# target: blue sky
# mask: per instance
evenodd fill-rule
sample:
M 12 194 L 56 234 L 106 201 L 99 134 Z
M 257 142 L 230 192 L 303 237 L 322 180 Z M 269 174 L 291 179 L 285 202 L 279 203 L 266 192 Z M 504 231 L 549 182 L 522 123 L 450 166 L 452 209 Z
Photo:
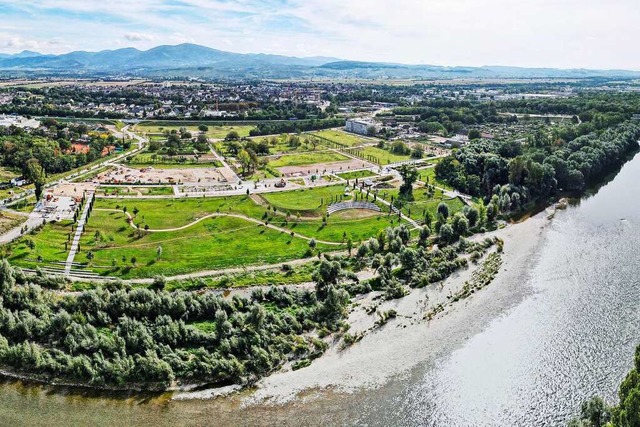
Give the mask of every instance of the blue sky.
M 255 52 L 303 56 L 332 56 L 346 59 L 448 65 L 509 65 L 547 67 L 623 68 L 640 70 L 640 50 L 636 41 L 640 39 L 640 7 L 637 0 L 531 0 L 524 2 L 512 0 L 190 0 L 0 0 L 0 52 L 13 53 L 28 49 L 48 53 L 60 53 L 75 50 L 102 50 L 132 46 L 143 50 L 157 45 L 190 42 L 241 53 Z

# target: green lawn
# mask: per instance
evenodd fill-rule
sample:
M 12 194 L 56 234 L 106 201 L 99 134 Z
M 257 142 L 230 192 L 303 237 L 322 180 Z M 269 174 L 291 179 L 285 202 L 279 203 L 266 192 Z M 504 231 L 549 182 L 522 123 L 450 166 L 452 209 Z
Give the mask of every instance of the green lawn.
M 452 187 L 446 183 L 440 180 L 437 180 L 435 176 L 435 170 L 434 166 L 429 168 L 419 170 L 420 177 L 419 180 L 428 184 L 434 185 L 448 190 L 452 190 Z
M 337 185 L 335 186 L 330 186 L 313 188 L 309 188 L 286 192 L 268 193 L 264 194 L 263 198 L 281 211 L 312 211 L 317 212 L 329 205 L 332 195 L 334 199 L 344 194 L 345 185 Z
M 370 146 L 359 149 L 364 156 L 370 155 L 375 157 L 379 159 L 380 164 L 385 165 L 398 162 L 405 161 L 410 159 L 410 155 L 400 155 L 394 154 L 386 150 L 371 146 Z
M 170 195 L 174 194 L 173 188 L 168 186 L 131 187 L 125 186 L 102 186 L 97 189 L 97 194 L 112 195 L 128 195 L 135 196 L 139 192 L 144 195 Z
M 369 143 L 375 142 L 370 139 L 366 139 L 358 135 L 339 130 L 327 129 L 329 130 L 325 130 L 314 132 L 310 132 L 310 135 L 316 135 L 350 147 L 361 146 Z
M 208 128 L 207 135 L 209 138 L 222 139 L 226 137 L 229 132 L 234 131 L 238 132 L 240 137 L 248 137 L 251 130 L 255 128 L 255 126 L 249 125 L 225 126 L 212 125 L 207 124 Z M 155 134 L 161 134 L 167 130 L 171 131 L 174 130 L 179 131 L 180 127 L 184 127 L 195 136 L 199 133 L 198 126 L 194 125 L 182 126 L 163 126 L 140 124 L 135 127 L 136 132 Z
M 270 167 L 302 166 L 309 165 L 342 161 L 349 160 L 348 157 L 333 151 L 310 151 L 312 152 L 307 152 L 292 154 L 287 154 L 274 158 L 270 158 L 268 163 Z
M 350 180 L 358 178 L 358 179 L 362 178 L 373 177 L 371 176 L 376 176 L 378 175 L 370 170 L 366 169 L 367 170 L 354 171 L 335 174 L 338 176 L 346 180 Z
M 20 266 L 32 268 L 38 265 L 36 261 L 40 255 L 44 263 L 57 262 L 65 262 L 68 253 L 65 249 L 64 243 L 68 240 L 68 234 L 71 233 L 72 220 L 55 223 L 48 223 L 38 232 L 35 235 L 29 234 L 21 238 L 14 244 L 10 245 L 11 249 L 11 254 L 7 257 L 11 263 Z M 31 239 L 35 244 L 34 249 L 29 248 L 26 242 Z
M 146 152 L 135 155 L 131 158 L 127 164 L 127 166 L 135 168 L 141 167 L 152 166 L 158 168 L 181 168 L 204 167 L 221 167 L 222 165 L 218 160 L 203 160 L 199 161 L 191 156 L 187 157 L 178 155 L 176 156 L 168 156 Z
M 5 167 L 0 167 L 0 182 L 7 182 L 11 180 L 13 178 L 15 178 L 21 175 L 21 171 Z
M 135 223 L 141 226 L 148 225 L 152 229 L 164 229 L 180 227 L 190 223 L 209 214 L 219 212 L 236 213 L 257 219 L 261 219 L 266 209 L 258 205 L 246 196 L 229 196 L 227 197 L 204 198 L 154 199 L 124 199 L 97 199 L 94 203 L 94 209 L 121 209 L 126 206 L 129 213 L 133 214 L 135 208 L 139 211 L 135 218 Z
M 148 277 L 159 274 L 173 275 L 205 270 L 260 264 L 270 264 L 304 257 L 308 254 L 309 246 L 307 241 L 242 219 L 230 217 L 219 217 L 207 219 L 189 228 L 176 232 L 138 233 L 126 223 L 124 213 L 118 212 L 94 211 L 81 241 L 83 252 L 76 257 L 76 262 L 88 263 L 87 252 L 91 250 L 95 258 L 91 261 L 98 271 L 126 278 L 139 277 Z M 321 250 L 336 249 L 319 243 L 316 248 Z M 102 237 L 96 242 L 95 233 L 99 229 Z M 158 246 L 162 246 L 162 254 L 158 258 L 157 251 Z M 115 259 L 116 268 L 112 267 Z M 135 257 L 135 265 L 131 260 Z
M 450 199 L 446 197 L 441 190 L 435 189 L 431 194 L 427 188 L 418 188 L 413 191 L 414 197 L 414 201 L 403 205 L 402 210 L 403 214 L 409 216 L 415 220 L 423 220 L 426 212 L 430 211 L 434 220 L 437 216 L 437 207 L 442 202 L 446 203 L 449 207 L 450 216 L 464 208 L 464 203 L 457 198 Z M 399 192 L 398 189 L 392 189 L 390 190 L 380 190 L 379 197 L 391 202 L 391 196 L 396 200 Z

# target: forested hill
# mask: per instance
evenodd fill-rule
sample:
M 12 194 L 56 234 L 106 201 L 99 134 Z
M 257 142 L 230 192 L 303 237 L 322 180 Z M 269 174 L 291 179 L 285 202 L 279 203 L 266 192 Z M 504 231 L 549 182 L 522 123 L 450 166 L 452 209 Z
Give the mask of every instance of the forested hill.
M 122 75 L 153 77 L 251 78 L 298 78 L 329 77 L 368 78 L 561 78 L 582 78 L 605 77 L 640 78 L 640 72 L 623 70 L 556 69 L 548 68 L 530 68 L 495 66 L 469 67 L 453 67 L 434 65 L 415 65 L 341 60 L 327 57 L 310 57 L 302 58 L 277 55 L 232 53 L 189 43 L 172 46 L 160 46 L 144 51 L 133 48 L 127 48 L 94 52 L 77 51 L 58 55 L 44 55 L 34 52 L 0 56 L 0 73 L 7 75 L 44 75 L 89 76 Z

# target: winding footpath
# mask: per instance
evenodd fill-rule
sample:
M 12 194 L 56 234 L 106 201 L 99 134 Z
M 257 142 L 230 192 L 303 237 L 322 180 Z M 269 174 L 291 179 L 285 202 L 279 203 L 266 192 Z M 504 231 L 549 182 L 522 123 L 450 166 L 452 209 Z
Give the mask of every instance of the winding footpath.
M 179 227 L 163 229 L 145 229 L 144 231 L 153 233 L 164 232 L 174 232 L 183 230 L 193 226 L 204 220 L 215 217 L 231 217 L 241 219 L 250 222 L 287 234 L 292 234 L 291 230 L 273 225 L 257 219 L 238 214 L 217 213 L 213 213 L 205 216 L 183 226 Z M 293 232 L 293 236 L 308 241 L 314 240 L 318 243 L 335 246 L 339 246 L 343 243 L 319 240 Z M 139 229 L 139 227 L 133 223 L 133 219 L 127 211 L 126 214 L 129 219 L 130 226 L 135 229 Z M 120 210 L 112 209 L 94 209 L 97 211 L 106 211 L 121 212 Z

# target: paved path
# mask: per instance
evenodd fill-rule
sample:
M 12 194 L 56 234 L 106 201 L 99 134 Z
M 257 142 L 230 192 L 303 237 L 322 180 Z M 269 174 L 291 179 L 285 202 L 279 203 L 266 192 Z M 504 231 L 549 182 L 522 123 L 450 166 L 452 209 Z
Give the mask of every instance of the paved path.
M 65 264 L 65 276 L 69 276 L 70 274 L 74 259 L 79 247 L 79 241 L 81 237 L 85 225 L 89 210 L 89 207 L 94 198 L 94 193 L 89 193 L 87 198 L 81 215 L 79 219 L 76 224 L 76 230 L 71 247 L 68 257 Z
M 10 230 L 0 236 L 0 244 L 5 244 L 10 242 L 14 240 L 34 229 L 39 226 L 43 223 L 43 218 L 40 212 L 31 212 L 25 222 L 24 222 Z M 25 226 L 27 227 L 26 231 L 24 234 L 22 231 Z
M 411 225 L 415 228 L 420 228 L 420 226 L 416 221 L 405 215 L 394 206 L 390 203 L 379 197 L 378 196 L 377 201 L 391 208 L 392 211 L 396 214 L 400 213 L 401 218 L 405 220 Z M 366 194 L 366 192 L 359 186 L 355 189 L 359 190 L 361 194 Z

